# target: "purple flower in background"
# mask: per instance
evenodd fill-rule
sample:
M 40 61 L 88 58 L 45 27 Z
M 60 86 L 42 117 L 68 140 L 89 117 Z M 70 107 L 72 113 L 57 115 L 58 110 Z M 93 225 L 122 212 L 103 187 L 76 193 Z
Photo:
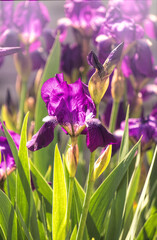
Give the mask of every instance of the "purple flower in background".
M 142 150 L 145 151 L 149 149 L 155 141 L 156 144 L 157 142 L 157 120 L 154 116 L 150 115 L 148 117 L 144 117 L 142 114 L 141 118 L 135 118 L 129 119 L 129 135 L 134 144 L 135 143 L 140 139 L 141 135 L 142 137 L 141 143 L 142 145 Z M 122 122 L 121 126 L 121 130 L 122 128 L 124 131 L 125 122 Z
M 15 28 L 14 29 L 13 18 L 13 1 L 1 1 L 0 6 L 0 45 L 4 47 L 6 46 L 9 47 L 18 46 L 19 44 L 18 38 L 18 34 Z
M 39 130 L 32 138 L 27 144 L 27 146 L 31 151 L 35 151 L 43 147 L 45 147 L 53 140 L 54 136 L 54 129 L 58 123 L 60 124 L 64 131 L 72 137 L 76 137 L 80 134 L 86 134 L 86 139 L 87 147 L 91 150 L 89 151 L 94 151 L 98 147 L 105 147 L 106 145 L 115 143 L 116 141 L 112 134 L 107 131 L 101 124 L 100 120 L 92 118 L 95 116 L 96 112 L 95 106 L 92 100 L 88 94 L 86 85 L 82 83 L 80 79 L 73 83 L 68 85 L 66 81 L 64 81 L 63 74 L 56 74 L 55 78 L 48 79 L 43 85 L 41 90 L 41 94 L 42 98 L 46 104 L 49 116 L 43 119 L 45 122 L 43 126 Z
M 103 20 L 105 13 L 105 8 L 101 1 L 100 0 L 96 1 L 92 1 L 86 0 L 87 1 L 77 0 L 67 0 L 65 4 L 65 16 L 71 20 L 71 26 L 79 30 L 84 36 L 91 37 L 95 31 L 97 31 Z
M 144 28 L 146 33 L 149 37 L 157 40 L 157 17 L 154 15 L 150 15 L 145 19 L 144 24 Z
M 111 101 L 109 101 L 103 114 L 101 118 L 103 123 L 104 123 L 105 126 L 109 127 L 111 112 L 113 103 L 112 99 Z M 122 100 L 120 103 L 117 117 L 116 126 L 115 128 L 118 129 L 120 128 L 120 125 L 123 120 L 124 122 L 125 117 L 124 104 L 124 103 Z
M 133 19 L 137 22 L 138 22 L 142 23 L 143 21 L 147 16 L 149 12 L 149 9 L 151 5 L 152 0 L 142 0 L 144 1 L 138 0 L 109 0 L 109 6 L 116 7 L 118 7 L 123 15 L 123 16 L 132 18 Z
M 46 25 L 50 20 L 50 18 L 47 9 L 44 5 L 43 3 L 35 1 L 21 1 L 17 6 L 14 14 L 14 18 L 13 20 L 16 27 L 19 31 L 21 35 L 21 40 L 25 43 L 30 44 L 38 39 L 42 33 L 43 30 Z
M 9 145 L 7 139 L 4 135 L 4 133 L 3 128 L 1 122 L 0 124 L 0 130 L 2 131 L 3 135 L 4 136 L 0 136 L 0 147 L 1 155 L 0 172 L 0 182 L 2 182 L 3 183 L 6 177 L 6 171 L 8 176 L 16 167 L 14 159 Z M 20 140 L 20 135 L 13 132 L 14 131 L 9 131 L 10 134 L 14 142 L 18 150 L 19 146 Z
M 129 56 L 126 56 L 122 65 L 122 69 L 125 77 L 130 77 L 128 76 L 133 75 L 135 78 L 137 83 L 141 83 L 145 78 L 153 78 L 157 76 L 157 69 L 153 68 L 153 57 L 150 48 L 148 44 L 145 40 L 138 40 L 136 44 L 134 49 L 132 49 L 132 55 L 130 52 Z
M 156 80 L 152 83 L 148 84 L 143 88 L 142 88 L 140 92 L 141 92 L 142 96 L 142 99 L 145 101 L 150 99 L 151 98 L 155 98 L 156 95 L 157 97 L 157 79 L 154 79 Z M 156 99 L 155 100 L 156 102 Z
M 127 18 L 122 16 L 122 14 L 118 8 L 114 8 L 112 7 L 110 8 L 109 8 L 106 14 L 106 16 L 102 25 L 98 33 L 97 34 L 95 41 L 100 43 L 101 41 L 103 42 L 107 40 L 114 43 L 116 42 L 117 43 L 123 42 L 126 44 L 132 43 L 131 42 L 141 38 L 144 36 L 144 31 L 142 27 L 134 22 L 133 20 L 127 17 Z
M 82 66 L 83 62 L 82 64 L 81 50 L 81 46 L 77 45 L 76 44 L 71 46 L 68 44 L 64 45 L 62 45 L 62 49 L 61 62 L 60 69 L 69 76 L 71 77 L 72 73 L 74 69 L 78 69 Z

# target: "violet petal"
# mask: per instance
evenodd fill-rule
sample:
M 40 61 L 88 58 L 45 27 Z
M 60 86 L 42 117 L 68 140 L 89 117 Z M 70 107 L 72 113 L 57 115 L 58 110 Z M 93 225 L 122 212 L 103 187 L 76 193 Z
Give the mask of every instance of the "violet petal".
M 106 128 L 104 128 L 100 121 L 97 119 L 91 119 L 87 121 L 86 120 L 87 127 L 87 131 L 86 140 L 87 146 L 90 150 L 92 153 L 96 148 L 101 147 L 105 147 L 110 144 L 114 144 L 118 142 L 117 141 L 113 135 L 109 132 L 108 132 Z
M 53 141 L 54 137 L 54 129 L 58 123 L 57 122 L 55 116 L 54 119 L 43 124 L 43 125 L 35 135 L 34 134 L 31 140 L 27 142 L 27 146 L 29 150 L 34 151 L 35 151 L 47 146 L 48 145 Z

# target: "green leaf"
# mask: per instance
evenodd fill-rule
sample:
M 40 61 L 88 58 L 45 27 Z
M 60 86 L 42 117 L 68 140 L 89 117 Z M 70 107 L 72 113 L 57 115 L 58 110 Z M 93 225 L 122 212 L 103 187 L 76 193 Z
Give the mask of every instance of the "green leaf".
M 18 151 L 14 142 L 11 136 L 7 130 L 4 124 L 3 125 L 3 121 L 2 123 L 5 134 L 6 137 L 12 152 L 16 165 L 17 165 L 18 161 Z
M 42 120 L 46 115 L 47 117 L 48 113 L 44 102 L 41 97 L 41 88 L 44 82 L 50 78 L 54 77 L 59 71 L 60 57 L 60 47 L 59 38 L 57 37 L 49 56 L 45 67 L 38 92 L 36 105 L 35 114 L 35 120 L 36 118 L 35 125 L 35 134 L 43 124 Z M 37 168 L 44 176 L 48 168 L 48 166 L 53 164 L 52 159 L 54 152 L 54 148 L 56 144 L 57 138 L 58 137 L 54 137 L 54 139 L 52 143 L 48 146 L 37 151 L 33 153 L 34 161 L 35 164 Z
M 31 233 L 33 238 L 39 239 L 39 233 L 36 215 L 37 215 L 33 197 L 32 192 L 30 180 L 30 174 L 28 158 L 28 151 L 26 146 L 27 140 L 27 131 L 28 113 L 25 117 L 23 124 L 21 133 L 21 137 L 18 155 L 17 170 L 18 168 L 17 175 L 17 197 L 16 201 L 18 208 L 25 223 L 28 229 L 30 228 Z
M 131 178 L 129 184 L 127 191 L 126 203 L 125 216 L 126 221 L 127 219 L 127 218 L 130 212 L 130 210 L 133 206 L 134 199 L 135 199 L 138 188 L 140 177 L 140 172 L 141 166 L 140 161 L 141 155 L 140 150 L 141 146 L 139 144 L 139 149 L 136 159 L 135 168 L 134 170 Z
M 127 240 L 133 240 L 135 237 L 136 232 L 137 228 L 141 213 L 143 209 L 143 205 L 145 198 L 146 197 L 149 186 L 150 179 L 152 172 L 156 156 L 157 150 L 157 145 L 156 147 L 153 158 L 151 165 L 149 169 L 149 171 L 147 175 L 143 189 L 139 200 L 138 203 L 133 219 L 130 229 L 127 236 Z
M 76 224 L 71 235 L 70 240 L 76 240 L 77 232 L 77 227 Z
M 64 174 L 62 162 L 60 154 L 58 148 L 57 144 L 55 150 L 54 166 L 53 183 L 53 227 L 53 240 L 58 240 L 65 239 L 66 229 L 66 210 L 67 200 L 66 187 Z
M 10 194 L 10 199 L 13 205 L 14 205 L 15 200 L 16 196 L 16 176 L 15 172 L 12 172 L 11 174 L 7 176 L 8 180 L 8 184 L 5 180 L 4 187 L 4 191 L 7 195 L 8 197 L 8 190 L 6 185 L 9 184 Z
M 48 203 L 52 206 L 52 197 L 53 191 L 50 185 L 49 185 L 41 174 L 31 160 L 29 161 L 30 165 L 30 169 L 32 174 L 33 182 L 35 186 L 37 192 L 41 193 L 42 196 L 46 199 Z
M 85 194 L 85 193 L 81 186 L 75 178 L 74 185 L 74 190 L 73 195 L 74 193 L 75 206 L 73 203 L 72 208 L 73 211 L 77 211 L 77 222 L 74 223 L 77 224 L 79 222 L 82 211 L 83 205 Z M 84 236 L 83 234 L 83 239 L 85 240 L 89 239 L 87 229 L 87 227 L 85 227 Z M 92 223 L 91 218 L 92 217 L 88 214 L 87 222 L 88 220 L 88 222 Z M 92 224 L 89 225 L 92 227 L 93 227 Z
M 136 239 L 137 240 L 153 239 L 154 236 L 157 230 L 157 213 L 153 215 L 148 218 L 148 219 L 142 228 Z
M 24 231 L 25 235 L 26 236 L 28 240 L 33 240 L 33 239 L 24 221 L 19 209 L 18 208 L 17 204 L 16 207 L 16 211 L 18 219 Z
M 8 240 L 13 239 L 11 240 L 17 239 L 17 217 L 11 202 L 4 192 L 3 192 L 0 190 L 0 223 L 3 234 L 6 237 L 4 238 Z
M 125 127 L 121 143 L 119 155 L 119 162 L 121 162 L 124 158 L 128 152 L 129 150 L 129 132 L 128 125 L 129 111 L 129 107 L 128 105 L 125 121 Z
M 124 159 L 110 174 L 104 181 L 93 195 L 90 202 L 89 212 L 95 225 L 98 230 L 100 235 L 103 231 L 104 221 L 108 208 L 113 198 L 115 193 L 118 188 L 130 165 L 137 149 L 140 142 L 140 139 L 137 143 L 130 151 Z M 94 237 L 98 239 L 93 230 L 87 222 L 88 231 L 90 235 L 90 237 Z
M 52 199 L 53 191 L 50 185 L 49 185 L 41 174 L 35 166 L 31 160 L 30 161 L 30 167 L 32 175 L 33 182 L 36 190 L 40 199 L 40 201 L 42 201 L 42 197 L 44 197 L 44 201 L 46 209 L 46 217 L 48 225 L 48 229 L 52 232 Z
M 27 227 L 29 226 L 30 212 L 30 175 L 28 161 L 28 153 L 26 145 L 27 141 L 27 134 L 26 130 L 27 128 L 28 114 L 27 114 L 24 120 L 23 127 L 22 127 L 20 144 L 19 148 L 19 152 L 18 154 L 19 158 L 17 164 L 17 170 L 18 168 L 17 177 L 17 204 L 20 212 Z
M 107 233 L 106 239 L 118 240 L 120 235 L 121 230 L 123 221 L 123 217 L 125 204 L 126 193 L 127 187 L 127 171 L 116 192 L 115 196 L 113 200 L 111 211 L 110 220 Z M 129 150 L 129 140 L 128 125 L 129 111 L 129 107 L 128 105 L 125 122 L 125 127 L 121 143 L 119 155 L 119 162 L 120 162 L 124 159 L 127 154 Z
M 44 199 L 42 196 L 41 205 L 41 218 L 44 228 L 45 235 L 45 239 L 48 239 L 48 234 L 49 236 L 48 231 L 48 230 L 46 218 L 46 209 Z

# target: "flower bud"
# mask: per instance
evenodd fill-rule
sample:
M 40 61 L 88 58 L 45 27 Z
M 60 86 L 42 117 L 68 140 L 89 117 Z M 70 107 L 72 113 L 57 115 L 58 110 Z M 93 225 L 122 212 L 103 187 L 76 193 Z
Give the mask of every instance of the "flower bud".
M 117 68 L 114 72 L 114 73 L 111 84 L 111 90 L 112 98 L 113 98 L 115 102 L 120 102 L 121 99 L 124 93 L 124 80 L 122 76 L 118 75 L 118 71 Z
M 94 74 L 92 76 L 89 81 L 88 88 L 91 96 L 95 104 L 99 104 L 105 93 L 109 85 L 109 77 L 111 74 L 113 70 L 119 61 L 120 59 L 124 43 L 121 43 L 111 52 L 106 60 L 103 65 L 100 63 L 95 53 L 93 52 L 91 52 L 88 56 L 88 60 L 89 64 L 93 66 L 96 70 Z
M 102 174 L 107 167 L 110 161 L 111 157 L 112 149 L 112 145 L 108 145 L 107 147 L 101 155 L 97 160 L 94 165 L 94 167 L 92 179 L 94 181 Z
M 73 144 L 75 145 L 71 145 L 67 151 L 65 161 L 67 169 L 69 173 L 70 177 L 74 177 L 77 169 L 77 167 L 79 156 L 79 151 L 78 144 Z

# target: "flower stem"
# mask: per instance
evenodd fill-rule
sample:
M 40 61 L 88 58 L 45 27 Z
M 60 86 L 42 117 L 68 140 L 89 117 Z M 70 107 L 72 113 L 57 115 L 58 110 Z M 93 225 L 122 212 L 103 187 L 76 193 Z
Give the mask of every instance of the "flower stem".
M 26 81 L 22 81 L 22 87 L 20 100 L 19 113 L 17 125 L 18 130 L 20 131 L 21 130 L 24 114 L 24 106 L 26 97 L 27 89 L 27 83 Z
M 95 156 L 95 151 L 91 153 L 91 156 L 89 166 L 88 181 L 87 185 L 87 189 L 83 205 L 82 213 L 80 219 L 76 240 L 82 240 L 85 226 L 88 212 L 89 206 L 91 195 L 93 190 L 94 182 L 92 178 L 92 174 L 94 166 Z
M 96 118 L 99 118 L 99 104 L 96 104 Z
M 110 119 L 110 123 L 109 128 L 110 132 L 114 133 L 112 132 L 114 132 L 116 123 L 117 117 L 119 106 L 119 102 L 117 102 L 113 100 L 112 110 Z
M 67 235 L 68 235 L 69 229 L 70 216 L 72 201 L 73 189 L 74 179 L 75 178 L 71 177 L 69 179 L 69 183 L 68 198 L 67 212 L 66 215 L 66 222 L 67 226 L 66 227 L 67 231 Z

